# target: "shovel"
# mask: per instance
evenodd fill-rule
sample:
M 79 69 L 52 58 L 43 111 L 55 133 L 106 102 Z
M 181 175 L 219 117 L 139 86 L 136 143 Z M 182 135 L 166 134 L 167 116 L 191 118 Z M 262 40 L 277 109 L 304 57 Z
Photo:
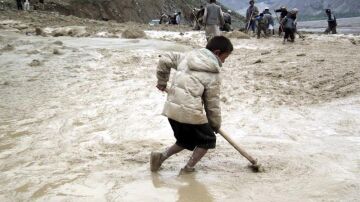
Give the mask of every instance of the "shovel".
M 250 161 L 251 165 L 249 167 L 255 172 L 262 172 L 264 171 L 263 167 L 259 164 L 258 163 L 256 159 L 255 159 L 251 156 L 231 139 L 222 129 L 219 129 L 219 134 L 224 137 L 224 139 L 230 143 L 240 154 Z

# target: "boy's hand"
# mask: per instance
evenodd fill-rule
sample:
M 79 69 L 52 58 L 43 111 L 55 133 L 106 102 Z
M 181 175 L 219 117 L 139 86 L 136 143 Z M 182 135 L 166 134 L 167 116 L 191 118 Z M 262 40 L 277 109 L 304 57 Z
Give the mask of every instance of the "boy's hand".
M 221 128 L 216 128 L 212 127 L 212 128 L 216 135 L 217 134 L 219 133 L 219 129 Z
M 156 87 L 161 91 L 165 91 L 166 89 L 166 85 L 162 85 L 158 84 Z

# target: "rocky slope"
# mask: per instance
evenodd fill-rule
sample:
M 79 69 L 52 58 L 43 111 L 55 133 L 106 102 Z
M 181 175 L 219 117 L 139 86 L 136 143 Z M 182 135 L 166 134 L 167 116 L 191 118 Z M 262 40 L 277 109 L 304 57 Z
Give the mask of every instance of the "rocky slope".
M 46 10 L 56 11 L 65 15 L 73 15 L 79 17 L 95 19 L 104 19 L 115 20 L 118 22 L 126 22 L 130 21 L 146 23 L 153 19 L 159 18 L 162 13 L 170 14 L 178 11 L 182 12 L 184 18 L 184 22 L 189 22 L 192 13 L 192 9 L 200 7 L 200 5 L 206 2 L 202 0 L 45 0 L 45 6 Z M 242 23 L 242 18 L 239 14 L 234 14 L 233 17 L 238 23 Z M 3 0 L 13 7 L 15 7 L 13 0 Z M 223 7 L 224 10 L 228 8 Z

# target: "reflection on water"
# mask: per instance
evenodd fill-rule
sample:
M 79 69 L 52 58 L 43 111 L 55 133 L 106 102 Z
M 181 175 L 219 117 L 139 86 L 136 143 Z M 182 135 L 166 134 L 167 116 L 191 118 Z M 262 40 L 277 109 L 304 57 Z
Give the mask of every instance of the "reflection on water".
M 213 198 L 209 192 L 206 186 L 198 181 L 196 177 L 196 173 L 192 174 L 179 175 L 176 180 L 177 181 L 171 182 L 173 181 L 166 181 L 166 179 L 162 179 L 160 175 L 153 172 L 152 177 L 152 182 L 154 186 L 158 189 L 165 188 L 175 188 L 177 189 L 178 197 L 177 202 L 194 202 L 192 201 L 201 202 L 212 202 Z

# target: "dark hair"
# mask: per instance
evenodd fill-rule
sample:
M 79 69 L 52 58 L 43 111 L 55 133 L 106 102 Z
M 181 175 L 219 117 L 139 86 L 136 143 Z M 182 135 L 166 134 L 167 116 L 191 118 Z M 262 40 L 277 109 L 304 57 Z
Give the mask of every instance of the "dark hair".
M 210 0 L 210 3 L 216 3 L 216 0 Z
M 227 38 L 223 36 L 215 36 L 207 43 L 206 48 L 207 49 L 211 51 L 220 50 L 221 52 L 222 53 L 226 53 L 224 52 L 231 53 L 233 50 L 233 46 L 230 40 Z

